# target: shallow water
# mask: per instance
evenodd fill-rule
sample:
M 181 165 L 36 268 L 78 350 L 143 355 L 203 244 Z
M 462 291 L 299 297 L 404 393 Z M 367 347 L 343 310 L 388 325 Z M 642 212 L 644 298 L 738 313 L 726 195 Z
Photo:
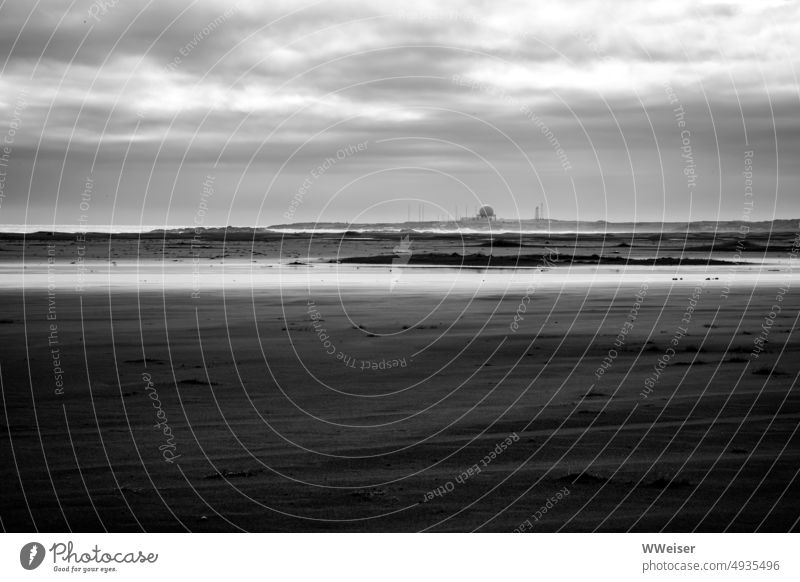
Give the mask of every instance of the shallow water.
M 114 264 L 106 262 L 85 262 L 82 269 L 75 265 L 36 263 L 0 263 L 0 289 L 56 289 L 89 291 L 110 289 L 151 291 L 164 289 L 181 290 L 239 289 L 244 290 L 285 289 L 330 289 L 369 290 L 389 293 L 420 292 L 463 292 L 476 293 L 535 288 L 639 286 L 643 281 L 665 285 L 711 284 L 719 286 L 797 284 L 800 274 L 796 269 L 781 264 L 714 266 L 630 266 L 626 267 L 586 265 L 545 269 L 535 268 L 460 268 L 429 266 L 384 266 L 324 263 L 301 265 L 288 265 L 271 262 L 219 261 L 183 262 L 121 261 Z

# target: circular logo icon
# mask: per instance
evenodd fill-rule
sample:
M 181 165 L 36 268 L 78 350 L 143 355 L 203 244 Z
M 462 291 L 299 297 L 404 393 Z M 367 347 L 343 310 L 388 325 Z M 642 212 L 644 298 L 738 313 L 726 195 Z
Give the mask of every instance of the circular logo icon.
M 27 570 L 33 570 L 40 566 L 45 557 L 45 549 L 43 545 L 37 542 L 30 542 L 23 546 L 20 552 L 20 562 L 23 568 Z

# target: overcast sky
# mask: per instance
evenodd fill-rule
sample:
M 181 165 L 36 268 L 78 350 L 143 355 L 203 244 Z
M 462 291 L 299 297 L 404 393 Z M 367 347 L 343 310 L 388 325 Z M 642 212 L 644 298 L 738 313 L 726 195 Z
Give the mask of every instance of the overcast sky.
M 425 219 L 473 211 L 477 204 L 491 204 L 503 218 L 533 217 L 535 205 L 543 202 L 552 218 L 591 220 L 692 220 L 741 218 L 753 201 L 753 219 L 800 218 L 800 97 L 796 72 L 800 50 L 800 10 L 797 2 L 608 1 L 520 2 L 408 2 L 147 2 L 132 0 L 29 1 L 0 4 L 0 224 L 146 224 L 264 225 L 295 221 L 404 220 L 425 201 Z M 748 151 L 752 154 L 753 196 L 745 194 Z

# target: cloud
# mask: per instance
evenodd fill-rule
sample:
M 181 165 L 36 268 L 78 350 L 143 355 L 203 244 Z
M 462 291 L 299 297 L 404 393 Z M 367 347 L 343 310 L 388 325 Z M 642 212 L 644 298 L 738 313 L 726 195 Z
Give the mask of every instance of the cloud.
M 286 167 L 298 177 L 327 153 L 354 141 L 382 142 L 338 169 L 344 181 L 382 167 L 426 164 L 472 178 L 484 170 L 466 150 L 443 146 L 449 140 L 497 163 L 511 182 L 525 184 L 530 178 L 530 158 L 554 187 L 552 211 L 599 213 L 593 198 L 607 176 L 629 175 L 629 183 L 610 204 L 608 218 L 629 218 L 636 179 L 674 189 L 655 193 L 680 202 L 664 202 L 670 217 L 679 218 L 685 208 L 682 186 L 670 177 L 680 166 L 680 132 L 671 109 L 682 105 L 707 171 L 707 193 L 718 190 L 720 168 L 735 165 L 744 146 L 761 149 L 764 209 L 800 214 L 800 202 L 783 190 L 768 192 L 774 184 L 795 184 L 797 165 L 782 163 L 777 176 L 774 161 L 795 156 L 799 148 L 797 62 L 800 51 L 800 8 L 793 2 L 752 3 L 677 1 L 663 3 L 574 1 L 557 4 L 469 2 L 413 3 L 340 1 L 223 3 L 203 0 L 178 2 L 120 1 L 101 12 L 87 0 L 68 7 L 59 2 L 5 3 L 0 10 L 0 132 L 9 125 L 18 91 L 27 90 L 27 106 L 13 145 L 16 175 L 7 182 L 19 190 L 3 202 L 1 223 L 21 219 L 30 201 L 24 195 L 36 179 L 33 214 L 48 217 L 58 213 L 52 202 L 65 174 L 79 181 L 89 169 L 113 177 L 123 159 L 143 174 L 182 175 L 223 164 L 233 183 L 247 184 L 238 199 L 257 201 L 289 155 L 296 152 Z M 145 203 L 145 214 L 159 216 L 161 196 L 149 196 L 139 181 L 119 194 Z M 379 186 L 354 192 L 354 199 L 401 195 L 407 182 L 387 180 Z M 448 206 L 461 195 L 456 188 L 436 183 L 439 190 L 426 194 Z M 278 213 L 295 185 L 282 175 L 283 188 L 265 208 Z M 191 207 L 194 195 L 175 191 L 170 204 Z M 567 176 L 552 142 L 563 148 L 572 166 Z M 326 183 L 320 183 L 319 201 L 309 200 L 302 210 L 324 205 Z M 717 212 L 715 193 L 698 207 Z M 570 179 L 583 185 L 573 203 Z M 236 217 L 245 222 L 253 215 L 245 206 Z M 58 167 L 33 160 L 63 160 Z M 667 86 L 679 100 L 670 104 Z

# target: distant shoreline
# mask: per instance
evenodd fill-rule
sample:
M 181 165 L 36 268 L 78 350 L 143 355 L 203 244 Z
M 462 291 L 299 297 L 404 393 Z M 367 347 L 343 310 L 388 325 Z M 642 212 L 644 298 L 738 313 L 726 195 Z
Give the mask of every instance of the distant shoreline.
M 477 234 L 490 233 L 498 235 L 529 234 L 563 234 L 680 233 L 783 232 L 796 232 L 800 230 L 800 218 L 748 222 L 739 220 L 712 221 L 664 222 L 647 221 L 635 222 L 553 220 L 467 220 L 444 222 L 435 221 L 390 223 L 302 222 L 264 226 L 203 226 L 115 225 L 0 225 L 0 240 L 6 238 L 33 238 L 90 235 L 110 235 L 116 238 L 159 237 L 191 237 L 197 233 L 214 234 L 274 234 L 278 235 L 311 233 L 361 235 L 376 233 L 456 234 L 461 233 Z
M 635 258 L 594 254 L 590 255 L 560 255 L 549 258 L 547 265 L 543 266 L 542 256 L 538 254 L 499 256 L 474 253 L 465 255 L 436 253 L 424 253 L 411 256 L 406 264 L 410 266 L 423 266 L 428 265 L 466 267 L 537 267 L 544 268 L 575 265 L 620 265 L 665 266 L 685 266 L 694 265 L 705 266 L 738 265 L 743 263 L 734 261 L 706 258 L 671 257 L 643 258 Z M 352 264 L 391 265 L 395 263 L 397 255 L 389 254 L 385 255 L 331 259 L 329 263 Z

